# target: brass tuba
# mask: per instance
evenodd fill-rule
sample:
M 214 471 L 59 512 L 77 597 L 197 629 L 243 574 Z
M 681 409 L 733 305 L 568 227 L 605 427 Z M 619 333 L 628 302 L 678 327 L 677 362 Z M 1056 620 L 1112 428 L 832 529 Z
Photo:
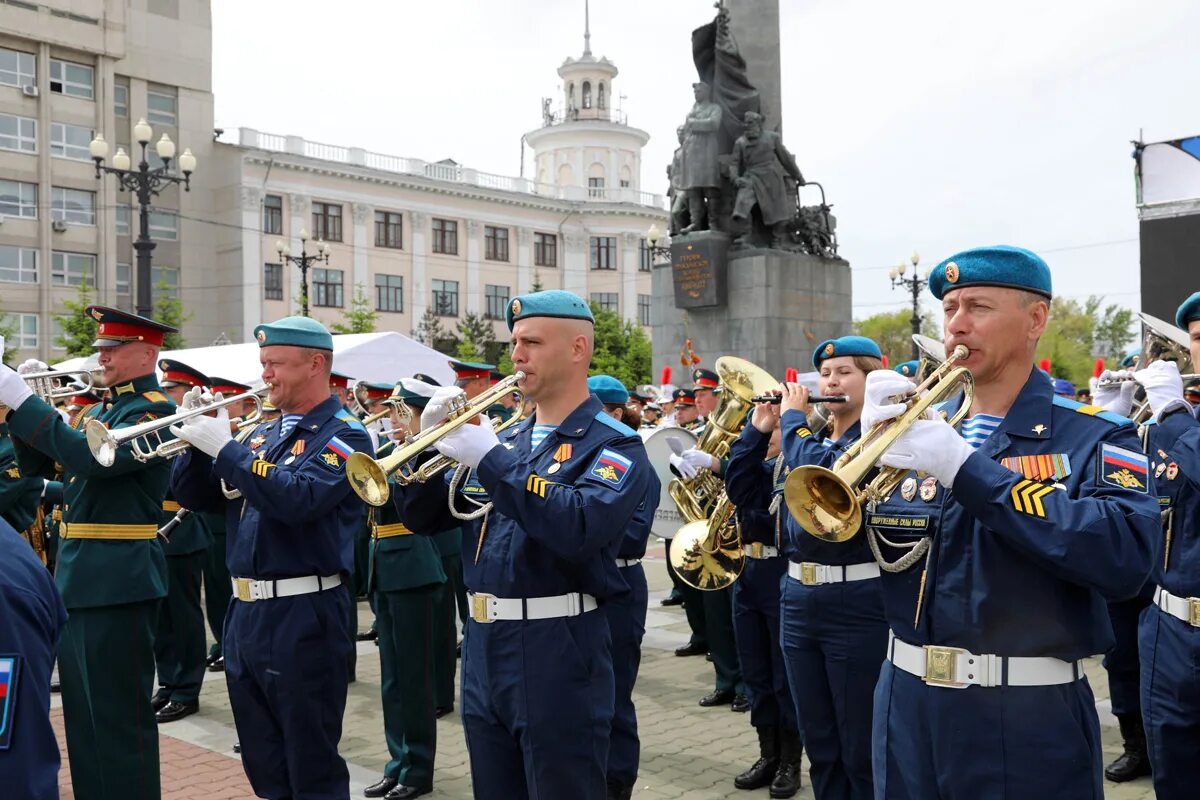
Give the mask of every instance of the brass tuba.
M 831 469 L 813 465 L 797 467 L 790 472 L 784 486 L 784 498 L 790 513 L 805 531 L 823 541 L 838 543 L 852 538 L 862 525 L 862 504 L 884 498 L 892 492 L 909 470 L 883 467 L 869 483 L 859 488 L 881 457 L 913 423 L 926 417 L 926 411 L 962 392 L 964 396 L 961 406 L 949 422 L 956 426 L 969 410 L 974 396 L 974 382 L 967 368 L 953 366 L 955 362 L 966 358 L 969 352 L 965 346 L 959 345 L 909 396 L 906 411 L 897 418 L 879 423 L 868 431 L 837 460 Z
M 668 556 L 681 580 L 699 590 L 719 590 L 732 584 L 741 573 L 745 558 L 739 530 L 732 520 L 734 508 L 726 496 L 722 479 L 706 469 L 690 479 L 675 478 L 668 484 L 668 491 L 687 523 L 675 533 Z M 753 406 L 753 398 L 777 388 L 779 383 L 770 374 L 748 361 L 726 355 L 715 362 L 722 390 L 720 403 L 710 415 L 696 448 L 720 460 L 727 456 L 732 442 L 739 436 Z

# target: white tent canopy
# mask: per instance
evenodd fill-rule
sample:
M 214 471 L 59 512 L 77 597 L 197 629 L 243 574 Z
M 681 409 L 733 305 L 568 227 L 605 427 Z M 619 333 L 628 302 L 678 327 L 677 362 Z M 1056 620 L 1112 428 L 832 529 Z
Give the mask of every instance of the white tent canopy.
M 397 332 L 334 335 L 334 369 L 357 380 L 391 383 L 419 372 L 427 374 L 445 385 L 453 384 L 454 376 L 447 356 Z M 257 342 L 162 351 L 159 357 L 177 360 L 208 375 L 251 385 L 262 385 Z M 85 369 L 95 364 L 95 354 L 86 358 L 72 358 L 54 365 L 59 370 Z

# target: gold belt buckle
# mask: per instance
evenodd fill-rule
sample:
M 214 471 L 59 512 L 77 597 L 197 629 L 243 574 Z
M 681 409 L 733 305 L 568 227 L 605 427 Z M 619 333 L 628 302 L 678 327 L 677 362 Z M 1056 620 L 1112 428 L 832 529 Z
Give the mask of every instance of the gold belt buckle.
M 1189 598 L 1189 624 L 1194 627 L 1200 627 L 1200 598 Z
M 759 542 L 754 542 L 749 544 L 750 551 L 749 549 L 748 555 L 752 558 L 757 559 L 763 559 L 763 545 Z
M 801 562 L 801 584 L 808 586 L 813 586 L 818 584 L 817 573 L 817 564 L 810 562 Z
M 478 623 L 488 624 L 494 621 L 489 617 L 487 605 L 488 595 L 474 594 L 471 597 L 471 618 Z
M 967 652 L 959 648 L 925 645 L 925 674 L 922 679 L 928 684 L 959 688 L 967 685 L 957 680 L 957 655 Z
M 236 591 L 236 595 L 239 601 L 248 602 L 252 601 L 251 592 L 251 580 L 246 578 L 235 578 Z

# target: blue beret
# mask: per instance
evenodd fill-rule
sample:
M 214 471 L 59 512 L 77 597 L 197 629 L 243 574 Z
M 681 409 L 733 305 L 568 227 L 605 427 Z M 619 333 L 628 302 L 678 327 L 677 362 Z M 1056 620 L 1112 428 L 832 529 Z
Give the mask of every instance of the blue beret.
M 547 290 L 517 297 L 510 301 L 506 310 L 506 319 L 510 332 L 518 320 L 534 317 L 550 317 L 585 320 L 594 323 L 594 318 L 588 305 L 579 297 L 573 293 L 561 290 Z
M 1190 296 L 1178 309 L 1176 317 L 1176 325 L 1185 331 L 1187 331 L 1189 323 L 1200 318 L 1200 290 Z
M 625 404 L 629 399 L 629 392 L 622 383 L 613 377 L 601 374 L 589 377 L 587 381 L 589 391 L 596 396 L 603 404 Z
M 1137 347 L 1127 352 L 1121 360 L 1120 365 L 1123 368 L 1131 368 L 1136 365 L 1136 361 L 1141 355 L 1141 347 Z
M 333 351 L 332 335 L 320 322 L 305 316 L 289 316 L 272 323 L 259 325 L 255 329 L 255 335 L 260 347 L 280 345 L 320 349 Z
M 1053 389 L 1055 394 L 1073 398 L 1076 395 L 1075 388 L 1072 383 L 1065 379 L 1058 378 L 1053 380 Z
M 928 282 L 929 289 L 935 298 L 941 300 L 946 292 L 969 286 L 998 286 L 1030 291 L 1044 296 L 1048 299 L 1052 297 L 1050 269 L 1041 258 L 1032 252 L 1021 248 L 999 245 L 990 247 L 977 248 L 957 253 L 936 266 L 929 275 Z
M 876 343 L 868 338 L 860 336 L 845 336 L 840 338 L 826 340 L 817 346 L 813 353 L 812 360 L 813 366 L 819 369 L 822 362 L 828 358 L 846 356 L 864 356 L 882 359 L 882 352 Z
M 897 365 L 894 369 L 895 371 L 904 376 L 910 378 L 916 377 L 919 370 L 919 360 L 910 360 Z

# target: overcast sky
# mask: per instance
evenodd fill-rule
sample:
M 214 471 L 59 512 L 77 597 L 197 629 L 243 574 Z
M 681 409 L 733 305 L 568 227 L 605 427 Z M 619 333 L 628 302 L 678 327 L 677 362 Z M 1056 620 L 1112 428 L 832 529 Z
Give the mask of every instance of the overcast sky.
M 1035 249 L 1052 264 L 1055 293 L 1079 298 L 1093 293 L 1137 309 L 1139 300 L 1137 225 L 1129 139 L 1155 141 L 1200 133 L 1200 56 L 1195 47 L 1200 4 L 1189 0 L 1014 0 L 986 5 L 955 0 L 781 0 L 784 139 L 809 179 L 823 183 L 838 218 L 841 252 L 853 265 L 855 317 L 901 306 L 906 300 L 888 285 L 887 270 L 916 250 L 925 265 L 975 245 L 1006 243 Z M 448 158 L 484 171 L 516 175 L 521 169 L 521 135 L 540 124 L 540 97 L 559 97 L 557 65 L 583 51 L 583 0 L 341 0 L 213 0 L 214 82 L 217 127 L 243 127 L 428 160 Z M 592 51 L 620 68 L 614 87 L 630 123 L 652 135 L 643 153 L 642 189 L 662 193 L 676 128 L 691 106 L 691 30 L 713 18 L 712 0 L 591 0 Z

